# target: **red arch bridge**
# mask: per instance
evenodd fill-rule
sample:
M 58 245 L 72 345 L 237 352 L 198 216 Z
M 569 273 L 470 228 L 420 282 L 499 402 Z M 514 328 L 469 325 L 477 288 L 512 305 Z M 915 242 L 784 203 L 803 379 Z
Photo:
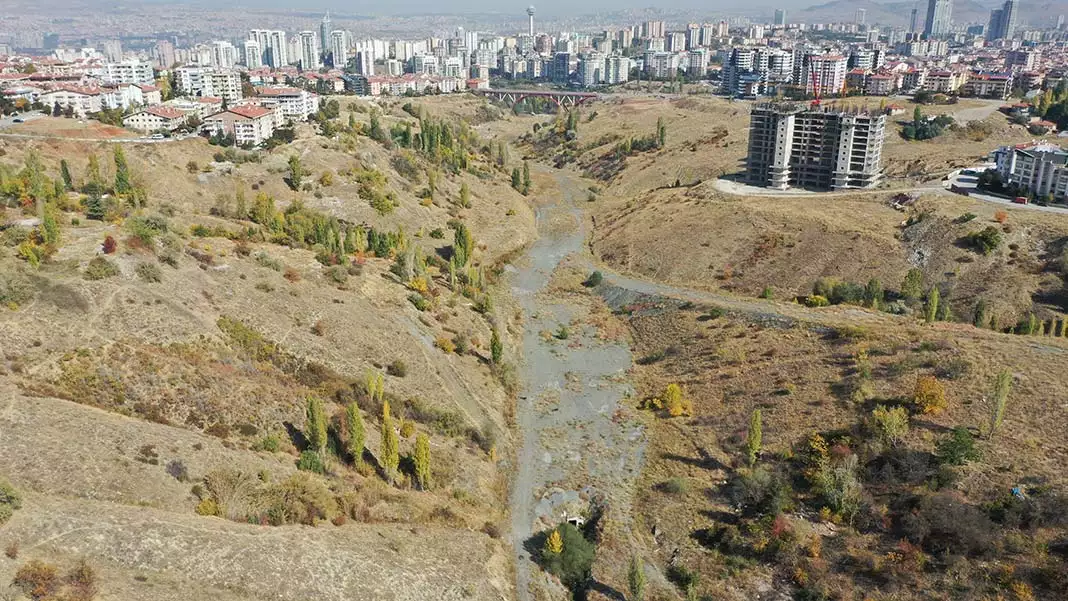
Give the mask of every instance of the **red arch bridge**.
M 514 105 L 526 98 L 547 98 L 551 100 L 558 106 L 564 109 L 569 109 L 598 98 L 598 94 L 589 92 L 543 91 L 539 90 L 477 89 L 473 92 L 490 98 L 494 100 Z

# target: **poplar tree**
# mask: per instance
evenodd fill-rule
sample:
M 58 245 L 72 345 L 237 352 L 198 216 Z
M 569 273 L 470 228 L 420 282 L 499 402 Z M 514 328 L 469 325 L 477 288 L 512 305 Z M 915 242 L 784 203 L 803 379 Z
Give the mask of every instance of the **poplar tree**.
M 327 442 L 327 426 L 325 413 L 322 400 L 314 396 L 307 397 L 306 414 L 306 430 L 305 434 L 311 449 L 323 457 L 325 453 Z
M 125 155 L 121 145 L 116 144 L 114 147 L 114 161 L 116 169 L 115 175 L 114 190 L 116 194 L 128 194 L 132 189 L 129 170 Z
M 760 409 L 755 409 L 751 415 L 749 427 L 746 440 L 746 447 L 747 457 L 750 467 L 754 466 L 761 450 L 762 442 L 762 417 Z
M 397 434 L 394 429 L 388 400 L 383 403 L 383 409 L 381 429 L 381 443 L 380 458 L 382 466 L 385 472 L 387 482 L 392 485 L 395 481 L 399 462 L 399 443 Z
M 522 193 L 525 195 L 529 194 L 531 186 L 531 178 L 529 164 L 528 160 L 523 162 L 522 181 Z
M 366 434 L 364 422 L 359 408 L 355 402 L 350 402 L 346 408 L 346 423 L 348 435 L 347 444 L 347 449 L 353 460 L 356 465 L 362 465 L 363 461 L 363 453 L 366 442 Z
M 420 432 L 417 436 L 415 446 L 414 458 L 416 482 L 421 490 L 429 490 L 431 486 L 430 453 L 429 437 L 424 433 Z
M 631 560 L 628 572 L 628 588 L 630 593 L 630 597 L 628 601 L 643 601 L 646 585 L 646 579 L 642 560 L 638 556 L 634 556 Z
M 70 172 L 69 165 L 66 159 L 62 159 L 60 163 L 60 168 L 64 189 L 71 192 L 74 189 L 72 176 Z
M 499 365 L 503 358 L 503 345 L 497 329 L 493 327 L 490 344 L 492 361 L 494 365 Z
M 924 310 L 924 314 L 925 322 L 930 323 L 937 320 L 939 302 L 940 300 L 940 294 L 937 286 L 932 288 L 928 294 Z

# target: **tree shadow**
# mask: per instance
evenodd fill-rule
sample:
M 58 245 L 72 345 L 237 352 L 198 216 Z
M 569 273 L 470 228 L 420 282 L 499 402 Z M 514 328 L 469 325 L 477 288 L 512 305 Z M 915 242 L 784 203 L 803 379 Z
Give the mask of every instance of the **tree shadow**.
M 698 458 L 687 457 L 671 453 L 662 454 L 662 458 L 678 462 L 710 471 L 715 470 L 721 470 L 726 471 L 730 468 L 720 461 L 704 452 L 699 451 L 701 456 Z
M 589 590 L 597 592 L 609 599 L 620 601 L 626 601 L 625 595 L 620 591 L 610 586 L 595 579 L 592 579 L 588 586 Z M 573 595 L 573 599 L 587 599 L 587 591 L 576 591 Z
M 700 511 L 700 514 L 718 523 L 734 525 L 738 525 L 740 520 L 738 515 L 734 513 L 726 511 L 706 509 Z M 695 531 L 695 536 L 698 531 Z
M 290 440 L 299 452 L 301 452 L 308 449 L 309 443 L 304 433 L 290 422 L 283 422 L 287 434 Z

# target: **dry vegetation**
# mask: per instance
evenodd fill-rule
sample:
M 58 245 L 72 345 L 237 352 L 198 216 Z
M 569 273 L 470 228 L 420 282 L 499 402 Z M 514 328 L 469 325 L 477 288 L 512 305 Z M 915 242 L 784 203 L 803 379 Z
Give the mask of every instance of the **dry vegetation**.
M 1065 455 L 1059 365 L 1068 350 L 1060 341 L 1041 344 L 961 326 L 876 328 L 840 332 L 807 325 L 784 328 L 752 316 L 725 314 L 711 307 L 683 308 L 671 304 L 630 317 L 635 344 L 640 399 L 660 395 L 670 383 L 679 383 L 693 404 L 694 417 L 672 417 L 658 411 L 635 509 L 636 530 L 651 559 L 673 583 L 684 588 L 691 574 L 698 574 L 695 590 L 710 599 L 749 599 L 767 590 L 794 591 L 803 599 L 993 599 L 1054 598 L 1063 590 L 1066 480 L 1059 467 Z M 855 459 L 856 497 L 841 506 L 819 478 L 821 465 L 846 466 Z M 1006 369 L 1014 381 L 1003 426 L 991 437 L 989 425 L 996 375 Z M 912 404 L 917 383 L 933 376 L 945 391 L 946 410 L 927 414 Z M 956 464 L 944 445 L 954 427 L 978 434 L 979 457 Z M 872 414 L 878 406 L 903 407 L 911 422 L 897 438 L 884 438 Z M 748 467 L 745 448 L 752 412 L 761 410 L 763 441 L 755 467 Z M 616 567 L 614 584 L 623 590 L 623 568 Z M 1018 486 L 1025 498 L 1012 496 Z
M 228 151 L 200 140 L 124 145 L 131 191 L 121 193 L 113 145 L 55 139 L 6 142 L 0 154 L 4 200 L 0 254 L 0 387 L 4 404 L 0 409 L 0 473 L 22 496 L 21 506 L 0 529 L 0 546 L 11 551 L 0 563 L 0 580 L 10 583 L 17 573 L 54 580 L 52 593 L 77 598 L 67 575 L 84 556 L 90 562 L 98 598 L 184 599 L 427 598 L 497 598 L 511 595 L 508 550 L 500 541 L 506 478 L 496 463 L 509 450 L 513 377 L 503 358 L 496 366 L 490 343 L 494 328 L 508 341 L 517 323 L 494 306 L 500 265 L 533 238 L 533 217 L 522 197 L 508 186 L 508 168 L 486 158 L 486 145 L 463 121 L 478 122 L 483 103 L 426 103 L 425 118 L 448 124 L 465 147 L 433 156 L 369 139 L 372 109 L 384 130 L 418 121 L 398 104 L 377 107 L 343 98 L 336 137 L 316 136 L 314 125 L 299 125 L 295 142 L 269 151 Z M 387 485 L 381 426 L 384 400 L 389 402 L 397 441 L 397 484 Z M 313 450 L 305 400 L 323 398 L 326 445 Z M 363 418 L 366 435 L 364 457 L 350 455 L 349 406 Z M 90 156 L 95 155 L 104 196 L 91 189 Z M 64 190 L 60 160 L 65 160 L 75 190 Z M 301 164 L 301 185 L 292 185 L 291 157 Z M 380 374 L 384 390 L 372 393 L 367 374 Z M 434 344 L 436 338 L 451 341 L 448 354 Z

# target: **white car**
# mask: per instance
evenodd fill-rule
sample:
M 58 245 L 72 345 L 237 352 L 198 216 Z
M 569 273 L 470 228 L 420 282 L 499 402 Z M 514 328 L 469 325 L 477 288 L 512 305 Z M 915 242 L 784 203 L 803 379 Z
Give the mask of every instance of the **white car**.
M 158 140 L 162 140 L 165 136 L 164 135 L 159 133 L 155 133 L 150 136 L 149 135 L 150 139 Z

